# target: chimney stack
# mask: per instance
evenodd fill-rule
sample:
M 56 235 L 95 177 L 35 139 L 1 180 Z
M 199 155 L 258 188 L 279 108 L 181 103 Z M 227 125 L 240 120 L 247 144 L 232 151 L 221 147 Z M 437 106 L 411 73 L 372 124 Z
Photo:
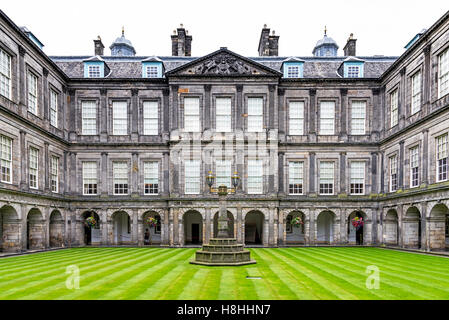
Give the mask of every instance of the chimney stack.
M 181 24 L 179 28 L 172 33 L 175 33 L 171 36 L 172 44 L 172 56 L 191 56 L 191 48 L 192 36 L 188 34 L 188 30 L 185 30 L 185 29 L 182 24 Z
M 270 33 L 270 28 L 268 28 L 266 24 L 265 24 L 262 30 L 260 38 L 258 50 L 259 54 L 259 56 L 277 56 L 278 54 L 278 50 L 279 36 L 275 36 L 275 31 L 273 30 L 271 36 Z
M 98 35 L 97 40 L 93 40 L 94 42 L 94 48 L 95 56 L 100 56 L 104 55 L 104 46 L 101 40 L 100 35 L 99 37 Z
M 353 38 L 353 34 L 351 33 L 344 48 L 343 47 L 344 55 L 345 56 L 356 56 L 356 41 L 358 40 Z

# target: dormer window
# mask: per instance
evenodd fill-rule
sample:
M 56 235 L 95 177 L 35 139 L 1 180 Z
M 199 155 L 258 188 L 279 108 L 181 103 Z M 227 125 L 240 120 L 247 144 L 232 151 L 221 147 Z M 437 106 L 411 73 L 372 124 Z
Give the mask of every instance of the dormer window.
M 142 61 L 142 77 L 145 78 L 162 78 L 163 76 L 163 64 L 161 60 L 156 57 L 152 57 Z
M 303 61 L 296 58 L 289 58 L 283 62 L 283 70 L 284 78 L 302 78 L 303 76 Z
M 149 66 L 145 67 L 147 68 L 147 77 L 150 78 L 157 78 L 158 76 L 158 67 L 156 66 Z
M 362 61 L 346 61 L 342 64 L 344 64 L 344 77 L 347 78 L 360 78 L 364 77 L 364 62 Z
M 287 77 L 290 78 L 298 78 L 299 76 L 299 66 L 293 65 L 295 66 L 288 66 L 287 69 Z
M 358 78 L 360 75 L 360 67 L 357 65 L 353 65 L 355 66 L 348 66 L 348 78 Z
M 98 61 L 98 59 L 93 60 L 95 61 L 84 61 L 84 77 L 87 78 L 103 78 L 105 75 L 105 63 L 102 61 Z
M 88 66 L 88 77 L 91 78 L 99 78 L 100 76 L 100 66 L 96 65 L 92 65 Z

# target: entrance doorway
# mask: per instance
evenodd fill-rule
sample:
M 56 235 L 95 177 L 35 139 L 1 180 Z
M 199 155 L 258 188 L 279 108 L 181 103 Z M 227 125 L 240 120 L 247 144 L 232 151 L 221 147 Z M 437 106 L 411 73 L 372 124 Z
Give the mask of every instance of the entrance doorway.
M 200 236 L 200 225 L 196 223 L 192 223 L 191 228 L 192 244 L 199 244 Z
M 264 217 L 263 213 L 258 211 L 254 211 L 247 214 L 245 218 L 245 244 L 253 244 L 259 245 L 263 244 L 263 233 Z

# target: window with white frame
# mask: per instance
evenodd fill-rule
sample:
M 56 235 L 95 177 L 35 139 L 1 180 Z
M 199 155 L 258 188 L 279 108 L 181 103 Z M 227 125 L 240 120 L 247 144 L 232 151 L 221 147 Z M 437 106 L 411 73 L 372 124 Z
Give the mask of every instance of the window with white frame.
M 0 181 L 3 182 L 11 183 L 12 181 L 12 173 L 11 175 L 12 167 L 12 139 L 8 137 L 1 135 L 0 136 L 0 144 L 1 149 L 0 152 L 0 156 L 1 174 Z
M 199 106 L 200 101 L 199 98 L 195 97 L 188 97 L 184 98 L 184 131 L 189 132 L 200 132 L 200 104 Z
M 51 191 L 55 193 L 57 193 L 59 189 L 59 158 L 55 156 L 51 156 L 50 163 L 50 175 Z
M 358 78 L 360 75 L 360 66 L 356 65 L 349 65 L 347 68 L 347 77 L 350 78 Z
M 96 102 L 94 101 L 82 101 L 81 105 L 82 111 L 82 135 L 96 135 L 97 133 L 97 109 Z
M 351 134 L 354 135 L 363 135 L 367 132 L 365 130 L 366 122 L 366 102 L 364 101 L 352 101 L 351 108 Z
M 150 78 L 157 78 L 158 76 L 158 67 L 156 66 L 147 66 L 147 77 Z
M 390 102 L 391 110 L 390 114 L 391 118 L 391 127 L 393 127 L 397 125 L 398 123 L 398 89 L 395 89 L 390 95 Z
M 300 101 L 290 101 L 289 104 L 289 134 L 292 135 L 303 135 L 304 133 L 304 102 Z
M 333 101 L 321 101 L 320 104 L 320 135 L 333 135 L 335 132 L 335 102 Z
M 351 162 L 350 173 L 350 193 L 353 194 L 364 194 L 365 172 L 365 162 L 361 161 L 353 161 Z
M 11 98 L 11 56 L 4 51 L 5 50 L 0 49 L 0 95 L 1 95 L 9 99 Z
M 443 181 L 447 180 L 448 176 L 448 134 L 444 134 L 436 138 L 437 152 L 437 181 Z
M 93 161 L 84 161 L 86 162 L 82 162 L 82 167 L 83 189 L 83 194 L 86 195 L 96 195 L 97 193 L 97 162 Z
M 247 102 L 248 106 L 248 110 L 247 119 L 248 127 L 247 131 L 250 132 L 263 132 L 263 98 L 248 98 Z
M 293 195 L 296 194 L 303 194 L 303 178 L 304 170 L 303 172 L 304 162 L 302 161 L 289 161 L 289 194 Z
M 38 101 L 37 88 L 38 79 L 33 73 L 29 72 L 27 77 L 28 81 L 28 111 L 36 115 L 37 115 L 37 99 Z
M 185 160 L 184 164 L 185 174 L 185 194 L 199 194 L 201 189 L 200 178 L 201 177 L 200 172 L 200 160 Z
M 439 55 L 439 62 L 438 83 L 438 97 L 440 98 L 445 95 L 449 93 L 449 49 L 446 49 L 444 52 Z
M 114 190 L 114 194 L 118 195 L 123 194 L 128 194 L 128 163 L 125 161 L 114 161 L 113 164 L 113 176 Z
M 37 189 L 38 187 L 38 168 L 39 150 L 35 148 L 31 147 L 30 146 L 29 153 L 29 184 L 30 188 Z
M 127 115 L 127 102 L 125 101 L 114 101 L 113 104 L 113 121 L 112 126 L 113 124 L 113 135 L 126 135 L 128 134 L 128 130 L 127 126 L 128 122 Z
M 417 146 L 409 149 L 410 153 L 410 183 L 411 187 L 417 187 L 419 184 L 419 147 Z
M 158 106 L 158 102 L 156 101 L 144 101 L 143 104 L 143 134 L 146 135 L 158 135 L 159 133 L 158 122 L 159 117 Z
M 55 127 L 57 127 L 58 119 L 58 93 L 53 90 L 50 90 L 50 124 Z
M 290 78 L 299 78 L 299 73 L 300 69 L 298 65 L 294 65 L 292 66 L 288 66 L 287 69 L 287 77 Z
M 320 175 L 319 179 L 320 185 L 320 194 L 333 194 L 334 192 L 334 162 L 328 161 L 321 161 L 320 164 L 320 171 L 319 175 Z
M 97 78 L 101 77 L 100 65 L 89 65 L 88 68 L 88 77 L 91 78 Z
M 411 113 L 412 114 L 414 114 L 420 110 L 421 106 L 421 72 L 419 71 L 412 76 L 411 80 L 412 92 Z
M 231 118 L 232 110 L 232 102 L 231 98 L 223 98 L 219 97 L 221 98 L 216 98 L 216 132 L 231 132 L 232 130 L 232 122 Z
M 247 188 L 248 194 L 262 194 L 263 192 L 263 164 L 262 160 L 248 160 L 248 175 Z
M 147 194 L 158 194 L 159 190 L 159 162 L 157 161 L 145 161 L 144 164 L 144 193 Z
M 231 161 L 229 160 L 216 160 L 215 165 L 216 163 L 216 186 L 218 187 L 222 185 L 224 185 L 230 188 L 232 187 L 231 180 Z
M 390 171 L 390 192 L 392 192 L 396 191 L 398 187 L 397 164 L 397 157 L 396 155 L 389 157 Z

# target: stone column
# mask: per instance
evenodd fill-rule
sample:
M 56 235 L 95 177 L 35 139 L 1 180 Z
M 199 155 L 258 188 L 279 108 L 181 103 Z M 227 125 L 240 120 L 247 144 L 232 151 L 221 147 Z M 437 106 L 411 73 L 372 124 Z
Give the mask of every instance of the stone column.
M 178 112 L 178 86 L 176 85 L 171 85 L 170 89 L 172 97 L 172 113 L 171 130 L 175 130 L 179 128 L 178 117 L 179 116 Z
M 165 196 L 169 196 L 169 188 L 170 184 L 169 177 L 169 168 L 170 164 L 169 159 L 169 153 L 168 151 L 164 151 L 163 154 L 163 188 L 162 195 Z
M 141 237 L 139 236 L 138 229 L 138 209 L 133 209 L 132 212 L 132 223 L 131 236 L 131 240 L 132 244 L 139 245 L 139 240 Z
M 429 131 L 428 129 L 424 129 L 422 133 L 423 133 L 423 143 L 421 155 L 422 155 L 422 178 L 421 183 L 424 187 L 428 185 L 428 170 L 429 140 L 428 135 Z
M 101 197 L 107 197 L 108 193 L 108 153 L 106 152 L 102 152 L 101 155 L 101 169 L 100 173 L 101 181 Z
M 348 222 L 346 218 L 346 212 L 343 208 L 341 211 L 340 209 L 340 239 L 339 243 L 342 244 L 346 244 L 348 241 L 347 228 L 347 224 Z
M 265 247 L 269 246 L 269 221 L 268 217 L 265 216 L 264 218 L 263 231 L 263 246 Z
M 132 155 L 131 174 L 131 180 L 132 192 L 131 196 L 134 197 L 138 197 L 139 195 L 139 155 L 137 152 L 133 152 Z
M 180 181 L 179 176 L 179 168 L 180 164 L 179 153 L 178 151 L 172 151 L 171 153 L 173 166 L 172 177 L 172 184 L 173 190 L 174 195 L 179 195 L 179 185 Z
M 347 189 L 346 191 L 346 182 L 351 180 L 346 177 L 346 152 L 340 152 L 340 192 L 338 193 L 344 194 L 349 193 Z
M 316 229 L 315 222 L 316 224 L 315 213 L 315 208 L 311 208 L 309 218 L 309 245 L 314 245 L 316 242 Z
M 207 85 L 204 85 L 205 96 L 204 101 L 204 131 L 205 131 L 212 128 L 211 113 L 211 85 L 209 84 L 205 84 Z
M 25 64 L 24 57 L 26 53 L 26 52 L 25 48 L 19 45 L 18 47 L 19 51 L 18 63 L 19 65 L 19 92 L 18 97 L 19 95 L 19 101 L 22 107 L 21 110 L 23 112 L 22 115 L 26 114 L 27 110 L 27 99 L 26 88 L 27 76 L 25 70 Z
M 273 241 L 273 245 L 277 247 L 278 246 L 279 232 L 278 225 L 279 227 L 279 219 L 278 208 L 274 207 L 272 209 L 274 221 L 274 227 L 273 225 L 274 232 Z
M 26 149 L 26 144 L 25 139 L 26 133 L 24 130 L 20 130 L 20 157 L 22 160 L 22 162 L 20 174 L 20 187 L 22 191 L 28 191 L 27 174 L 26 170 L 27 168 L 26 164 L 28 160 L 28 155 Z
M 285 89 L 278 88 L 278 123 L 279 137 L 281 141 L 286 139 L 285 138 L 285 133 L 286 135 L 285 128 L 285 108 L 284 101 Z
M 131 137 L 131 141 L 136 142 L 138 141 L 139 133 L 139 103 L 139 99 L 138 95 L 139 91 L 138 89 L 131 89 L 131 108 L 130 113 Z
M 101 220 L 100 224 L 101 232 L 102 237 L 101 242 L 102 245 L 107 245 L 109 244 L 108 239 L 108 231 L 107 214 L 107 210 L 103 210 L 102 212 L 99 212 L 99 216 Z
M 399 152 L 399 156 L 398 177 L 398 189 L 403 189 L 404 187 L 404 140 L 401 140 L 399 143 L 400 148 Z
M 430 247 L 428 239 L 427 226 L 427 202 L 422 202 L 421 207 L 421 249 L 428 251 L 430 251 Z
M 399 95 L 398 104 L 398 120 L 399 128 L 403 128 L 405 123 L 406 111 L 406 80 L 406 67 L 403 67 L 400 71 L 401 80 L 400 81 L 400 86 L 398 91 Z
M 424 116 L 428 114 L 429 108 L 429 103 L 431 99 L 430 89 L 431 85 L 431 54 L 430 56 L 431 48 L 431 44 L 429 44 L 424 47 L 423 51 L 424 55 L 424 60 L 422 78 L 423 76 L 423 85 L 422 89 L 423 91 L 422 100 L 423 112 L 422 112 Z
M 309 177 L 308 181 L 309 187 L 309 194 L 316 194 L 315 183 L 315 176 L 316 178 L 315 169 L 315 152 L 309 152 Z
M 178 245 L 183 245 L 183 243 L 181 244 L 181 243 L 183 240 L 181 232 L 182 231 L 180 227 L 179 229 L 179 225 L 182 224 L 182 218 L 180 222 L 179 219 L 179 209 L 176 208 L 174 212 L 173 221 L 174 242 L 174 244 L 180 246 Z
M 243 109 L 243 95 L 242 93 L 243 89 L 243 85 L 236 85 L 237 97 L 236 109 L 235 116 L 236 116 L 235 120 L 236 126 L 235 125 L 236 130 L 243 130 Z
M 46 207 L 43 213 L 44 221 L 44 232 L 45 236 L 44 243 L 44 248 L 46 249 L 50 248 L 50 219 L 51 209 L 50 207 Z
M 316 101 L 316 89 L 310 89 L 309 92 L 310 99 L 309 112 L 309 123 L 308 125 L 309 129 L 308 134 L 309 142 L 316 142 L 317 138 L 316 119 L 317 112 Z
M 161 112 L 163 116 L 162 127 L 163 133 L 163 137 L 168 137 L 170 130 L 169 124 L 170 120 L 169 115 L 169 106 L 170 108 L 169 101 L 169 91 L 168 89 L 164 89 L 162 90 L 163 94 L 163 103 L 161 108 Z
M 347 140 L 348 133 L 347 126 L 347 117 L 348 103 L 347 94 L 348 90 L 346 89 L 340 89 L 341 102 L 340 123 L 341 128 L 340 131 L 339 137 L 343 140 Z
M 170 209 L 169 207 L 169 218 L 168 222 L 169 228 L 169 236 L 168 234 L 169 241 L 169 245 L 172 246 L 174 245 L 174 221 L 175 209 L 171 207 Z
M 43 84 L 43 118 L 45 121 L 46 122 L 50 119 L 49 112 L 49 106 L 48 97 L 49 93 L 48 86 L 48 76 L 49 72 L 48 69 L 44 68 L 43 69 L 43 76 L 42 80 Z
M 382 195 L 385 191 L 385 169 L 386 171 L 384 159 L 385 159 L 385 152 L 383 151 L 381 151 L 381 166 L 380 177 L 381 175 L 380 182 L 380 193 L 382 193 Z
M 374 208 L 373 210 L 372 208 L 372 225 L 371 223 L 372 229 L 372 244 L 375 245 L 379 242 L 377 242 L 378 236 L 378 225 L 377 216 L 378 208 Z
M 44 167 L 44 172 L 45 176 L 44 181 L 44 189 L 47 193 L 48 192 L 50 191 L 49 180 L 49 144 L 50 143 L 46 142 L 44 144 L 44 162 L 45 160 Z
M 377 152 L 371 152 L 371 193 L 377 194 Z
M 213 229 L 211 229 L 211 224 L 211 220 L 213 221 L 213 219 L 211 219 L 211 208 L 210 207 L 206 207 L 205 210 L 206 220 L 206 224 L 205 237 L 206 243 L 209 243 L 210 240 L 213 236 Z
M 269 207 L 268 210 L 269 214 L 268 221 L 268 232 L 269 230 L 268 237 L 268 245 L 270 246 L 275 244 L 274 225 L 274 212 L 273 207 Z
M 100 98 L 99 113 L 99 117 L 101 120 L 99 124 L 100 137 L 100 141 L 103 142 L 107 142 L 108 138 L 108 116 L 107 95 L 107 89 L 100 89 Z
M 398 245 L 399 247 L 403 247 L 403 205 L 401 204 L 399 204 L 397 209 L 398 219 L 398 240 L 399 238 Z
M 60 190 L 61 194 L 65 194 L 68 190 L 68 168 L 67 164 L 68 158 L 68 151 L 63 151 L 63 169 L 62 173 L 63 177 L 63 181 L 61 181 L 60 186 Z
M 271 148 L 270 148 L 268 153 L 269 155 L 269 163 L 268 182 L 268 190 L 269 194 L 274 195 L 275 191 L 275 177 L 274 172 L 275 174 L 275 168 L 274 163 L 276 159 L 275 157 L 276 157 L 277 150 L 271 150 Z
M 77 105 L 75 95 L 76 97 L 76 90 L 72 89 L 69 89 L 68 92 L 70 104 L 68 107 L 69 113 L 69 119 L 70 119 L 68 124 L 69 134 L 69 140 L 72 141 L 76 141 L 77 135 L 77 131 L 76 133 L 77 128 L 76 124 L 78 123 L 80 125 L 79 132 L 81 133 L 82 128 L 81 127 L 81 120 L 77 120 L 81 118 L 81 110 L 79 110 L 80 115 L 77 115 Z
M 244 227 L 244 222 L 242 216 L 242 209 L 241 205 L 237 204 L 237 215 L 236 219 L 237 223 L 237 234 L 236 232 L 237 238 L 237 243 L 242 244 L 244 243 L 244 234 L 242 233 L 243 225 Z
M 70 182 L 71 186 L 71 190 L 70 190 L 72 195 L 77 193 L 78 192 L 77 185 L 78 185 L 77 180 L 77 176 L 76 163 L 76 159 L 77 153 L 75 152 L 71 152 L 71 180 Z
M 275 127 L 275 93 L 276 85 L 269 85 L 268 88 L 269 88 L 268 107 L 269 108 L 268 113 L 268 128 L 270 129 L 274 129 Z

